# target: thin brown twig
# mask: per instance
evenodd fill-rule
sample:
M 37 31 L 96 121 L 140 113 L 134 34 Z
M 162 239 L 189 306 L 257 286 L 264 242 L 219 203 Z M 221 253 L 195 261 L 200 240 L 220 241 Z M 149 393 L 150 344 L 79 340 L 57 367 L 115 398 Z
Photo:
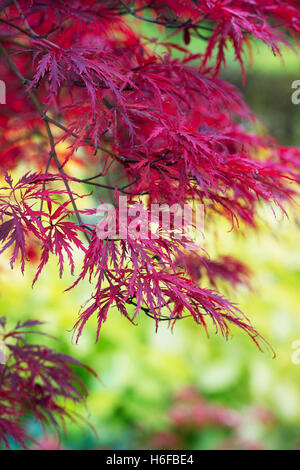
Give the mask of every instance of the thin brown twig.
M 12 23 L 9 21 L 2 18 L 0 18 L 0 22 L 1 22 L 17 30 L 23 34 L 24 34 L 30 38 L 35 40 L 39 40 L 50 46 L 55 48 L 60 49 L 60 46 L 39 35 L 33 31 L 29 25 L 27 20 L 23 13 L 21 15 L 20 11 L 21 11 L 20 7 L 18 7 L 19 13 L 21 18 L 22 18 L 25 23 L 27 29 L 21 27 Z M 15 5 L 17 2 L 14 1 Z

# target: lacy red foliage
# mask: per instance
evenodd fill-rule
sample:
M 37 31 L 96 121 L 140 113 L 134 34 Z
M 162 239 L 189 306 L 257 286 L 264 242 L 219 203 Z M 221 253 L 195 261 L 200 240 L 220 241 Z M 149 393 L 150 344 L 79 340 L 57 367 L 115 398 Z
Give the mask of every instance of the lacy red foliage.
M 90 223 L 91 210 L 105 191 L 113 190 L 118 214 L 119 196 L 126 194 L 130 205 L 139 202 L 149 209 L 152 203 L 203 204 L 207 218 L 217 213 L 231 220 L 235 228 L 241 223 L 257 229 L 257 208 L 261 203 L 276 204 L 282 209 L 293 200 L 299 181 L 299 149 L 282 148 L 273 139 L 248 132 L 246 127 L 254 118 L 237 89 L 219 77 L 219 71 L 226 63 L 226 49 L 230 43 L 243 70 L 245 53 L 254 38 L 268 44 L 276 54 L 281 46 L 300 34 L 300 7 L 297 1 L 211 0 L 196 2 L 191 0 L 107 1 L 50 1 L 1 0 L 0 23 L 1 73 L 7 84 L 7 105 L 1 107 L 1 167 L 12 172 L 25 166 L 29 171 L 15 183 L 6 172 L 0 198 L 0 230 L 1 252 L 11 250 L 11 266 L 19 259 L 23 271 L 32 246 L 40 245 L 41 253 L 34 283 L 52 255 L 58 258 L 60 276 L 66 263 L 75 271 L 75 252 L 83 251 L 84 261 L 74 286 L 86 277 L 93 281 L 95 290 L 76 324 L 79 337 L 90 315 L 97 314 L 99 325 L 97 335 L 111 308 L 115 308 L 133 324 L 140 311 L 154 318 L 157 326 L 160 320 L 174 321 L 189 316 L 206 329 L 209 319 L 227 338 L 230 324 L 234 324 L 245 330 L 260 348 L 260 336 L 236 306 L 216 291 L 200 287 L 204 272 L 215 290 L 217 277 L 226 280 L 233 286 L 248 282 L 249 271 L 240 262 L 229 257 L 212 261 L 201 252 L 187 256 L 183 237 L 179 243 L 173 228 L 160 239 L 102 239 L 97 236 L 97 222 Z M 91 195 L 81 211 L 76 204 L 84 187 L 94 189 L 96 199 Z M 143 23 L 151 23 L 160 35 L 151 39 L 138 30 Z M 206 42 L 205 53 L 191 54 L 189 44 L 197 40 Z M 170 33 L 167 39 L 160 39 L 165 32 Z M 261 148 L 267 157 L 261 158 Z M 169 39 L 176 36 L 176 43 Z
M 9 449 L 12 440 L 26 449 L 29 442 L 34 440 L 26 433 L 23 420 L 27 417 L 32 417 L 44 427 L 52 427 L 59 432 L 66 419 L 78 420 L 81 416 L 68 409 L 68 401 L 75 403 L 82 401 L 87 394 L 87 390 L 83 382 L 73 369 L 74 365 L 83 367 L 93 375 L 97 376 L 93 370 L 79 361 L 68 355 L 56 352 L 48 347 L 27 342 L 28 335 L 40 333 L 32 328 L 43 323 L 36 321 L 27 321 L 23 323 L 18 322 L 14 329 L 10 330 L 6 328 L 6 318 L 1 316 L 0 321 L 0 426 L 0 443 L 4 442 Z
M 211 260 L 207 257 L 193 254 L 189 254 L 183 257 L 177 259 L 179 268 L 186 270 L 189 275 L 193 280 L 198 281 L 205 275 L 207 276 L 210 283 L 213 287 L 216 287 L 218 279 L 226 281 L 235 287 L 242 283 L 250 287 L 251 270 L 244 264 L 238 260 L 228 256 L 223 256 L 216 260 Z

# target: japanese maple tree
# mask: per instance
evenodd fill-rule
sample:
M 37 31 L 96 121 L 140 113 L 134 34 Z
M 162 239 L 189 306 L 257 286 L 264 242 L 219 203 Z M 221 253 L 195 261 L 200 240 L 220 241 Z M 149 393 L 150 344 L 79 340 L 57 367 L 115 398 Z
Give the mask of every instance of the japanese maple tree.
M 238 307 L 216 290 L 218 277 L 234 285 L 248 281 L 249 271 L 240 261 L 227 256 L 214 260 L 202 250 L 186 250 L 187 234 L 179 238 L 175 224 L 164 234 L 158 222 L 158 237 L 152 236 L 149 223 L 149 236 L 133 237 L 128 228 L 134 219 L 129 210 L 137 203 L 148 210 L 152 204 L 203 205 L 207 223 L 217 214 L 230 220 L 235 230 L 242 224 L 256 231 L 259 205 L 276 203 L 284 212 L 296 194 L 299 177 L 300 149 L 281 147 L 272 137 L 250 133 L 248 124 L 255 119 L 236 87 L 220 78 L 220 71 L 226 64 L 227 48 L 231 47 L 244 75 L 245 54 L 255 40 L 264 42 L 277 54 L 300 35 L 300 6 L 297 1 L 261 0 L 139 0 L 76 0 L 69 2 L 58 0 L 1 0 L 0 23 L 1 77 L 6 83 L 6 105 L 1 105 L 0 165 L 3 171 L 0 199 L 0 229 L 1 253 L 9 251 L 11 267 L 19 263 L 23 273 L 27 262 L 32 263 L 32 251 L 39 256 L 34 284 L 52 256 L 57 257 L 60 277 L 66 265 L 76 277 L 72 289 L 87 277 L 91 282 L 91 294 L 76 323 L 77 339 L 89 317 L 96 314 L 98 321 L 97 336 L 108 315 L 116 310 L 134 324 L 138 315 L 145 314 L 153 318 L 156 326 L 163 320 L 171 323 L 188 316 L 207 331 L 209 322 L 227 338 L 231 324 L 241 327 L 260 348 L 264 341 Z M 113 202 L 118 214 L 121 196 L 127 196 L 128 224 L 120 228 L 126 236 L 101 237 L 97 230 L 99 219 L 98 205 Z M 82 252 L 83 264 L 76 266 L 77 252 Z M 151 37 L 141 28 L 152 23 Z M 206 276 L 212 288 L 204 287 L 201 280 Z M 109 221 L 101 219 L 101 224 L 109 226 Z
M 29 337 L 38 334 L 46 335 L 45 333 L 36 331 L 35 327 L 43 323 L 32 319 L 22 323 L 18 322 L 14 328 L 10 329 L 6 324 L 6 317 L 0 317 L 0 444 L 4 443 L 8 449 L 13 441 L 25 448 L 34 441 L 24 426 L 24 419 L 33 417 L 45 430 L 53 427 L 59 435 L 67 419 L 75 421 L 83 418 L 69 406 L 71 401 L 76 404 L 83 400 L 87 394 L 87 389 L 83 382 L 73 369 L 74 365 L 83 367 L 90 373 L 97 377 L 96 373 L 89 367 L 77 360 L 66 354 L 58 353 L 48 347 L 28 341 Z

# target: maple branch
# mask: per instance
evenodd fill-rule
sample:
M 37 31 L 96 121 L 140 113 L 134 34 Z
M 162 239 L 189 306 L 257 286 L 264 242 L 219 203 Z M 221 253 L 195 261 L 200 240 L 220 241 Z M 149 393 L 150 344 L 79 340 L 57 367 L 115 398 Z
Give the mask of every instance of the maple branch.
M 128 162 L 129 163 L 134 161 L 127 158 L 117 154 L 107 148 L 97 144 L 96 148 L 101 150 L 120 161 L 124 163 L 124 162 Z M 62 130 L 69 133 L 69 129 L 62 124 L 56 120 L 52 118 L 47 115 L 45 115 L 45 119 L 46 119 L 51 123 Z M 95 147 L 95 146 L 91 140 L 87 138 L 84 142 L 91 146 Z M 79 138 L 79 135 L 73 132 L 69 134 L 76 138 Z
M 17 0 L 13 0 L 13 2 L 15 5 L 20 15 L 23 20 L 25 25 L 28 30 L 33 36 L 37 36 L 37 34 L 33 31 L 28 22 L 27 19 L 23 13 L 23 12 Z
M 118 191 L 128 195 L 144 195 L 148 194 L 147 192 L 139 193 L 131 193 L 124 190 L 139 181 L 140 175 L 133 181 L 129 183 L 122 187 L 113 186 L 97 183 L 91 182 L 92 179 L 96 179 L 96 178 L 104 175 L 100 173 L 93 177 L 84 179 L 80 179 L 69 176 L 64 172 L 65 176 L 66 176 L 75 181 L 85 183 L 105 189 L 114 190 L 118 190 Z M 111 156 L 117 159 L 122 161 L 122 163 L 127 162 L 125 163 L 135 162 L 122 156 L 115 153 L 103 146 L 97 145 L 97 149 L 99 149 L 107 153 Z M 54 119 L 45 114 L 45 119 L 62 130 L 69 132 L 68 128 Z M 86 143 L 94 147 L 94 144 L 89 139 L 85 139 Z M 71 135 L 76 138 L 80 137 L 76 133 L 72 132 Z
M 137 8 L 133 11 L 136 13 L 140 11 L 142 11 L 152 7 L 154 3 L 154 1 L 153 0 L 147 5 L 143 6 L 139 8 Z M 123 15 L 128 14 L 128 8 L 125 7 L 124 11 L 120 11 L 119 9 L 118 14 L 119 14 Z
M 55 148 L 55 144 L 52 132 L 50 127 L 48 121 L 41 116 L 45 124 L 46 130 L 48 135 L 49 141 L 51 148 L 50 154 L 54 159 L 58 170 L 61 175 L 66 176 L 67 176 L 60 164 Z M 74 198 L 69 184 L 67 180 L 63 178 L 66 189 L 71 202 L 75 212 L 78 222 L 80 226 L 84 226 L 80 215 Z M 89 238 L 85 232 L 84 232 L 86 238 L 89 243 Z M 50 166 L 51 161 L 51 157 L 50 156 L 49 164 Z
M 186 27 L 192 28 L 195 30 L 198 37 L 204 40 L 209 40 L 209 38 L 205 37 L 198 32 L 198 28 L 206 31 L 213 32 L 213 28 L 208 27 L 203 25 L 197 25 L 193 23 L 190 19 L 182 23 L 178 23 L 176 19 L 172 20 L 171 22 L 166 20 L 167 21 L 161 21 L 161 15 L 159 14 L 157 18 L 151 19 L 152 18 L 147 18 L 136 13 L 139 10 L 134 10 L 129 7 L 123 0 L 119 0 L 122 5 L 125 9 L 127 13 L 139 20 L 163 26 L 167 28 L 173 29 L 188 28 Z M 144 8 L 151 8 L 152 3 Z
M 178 320 L 190 317 L 190 315 L 180 316 L 169 317 L 164 315 L 160 315 L 159 317 L 156 317 L 150 313 L 150 310 L 146 307 L 140 306 L 141 310 L 149 317 L 155 320 L 162 321 L 167 321 Z M 133 301 L 133 298 L 130 298 L 126 300 L 126 303 L 136 306 L 137 306 L 137 303 Z M 165 307 L 171 303 L 172 301 L 170 300 L 161 306 L 161 308 Z M 154 309 L 157 310 L 159 307 L 155 307 Z
M 58 49 L 60 49 L 60 46 L 50 41 L 44 37 L 39 35 L 33 31 L 31 27 L 29 26 L 28 22 L 21 9 L 17 2 L 14 0 L 13 1 L 17 7 L 20 14 L 20 16 L 23 20 L 25 24 L 27 29 L 25 29 L 6 20 L 2 18 L 0 18 L 0 22 L 1 22 L 15 29 L 29 37 L 29 38 L 37 40 L 37 39 L 43 41 L 44 43 L 49 45 Z
M 24 34 L 31 38 L 31 39 L 35 39 L 33 35 L 25 29 L 6 20 L 2 18 L 0 18 L 0 22 L 5 24 L 17 30 L 23 34 Z
M 92 177 L 87 178 L 80 180 L 83 182 L 87 182 L 102 176 L 105 174 L 102 172 L 101 172 Z
M 49 155 L 46 166 L 44 173 L 45 175 L 47 174 L 51 163 L 52 157 L 51 152 L 49 152 Z M 44 211 L 43 210 L 43 207 L 44 201 L 42 198 L 40 206 L 40 212 Z M 46 184 L 44 181 L 43 186 L 43 190 L 44 192 L 46 188 Z
M 151 19 L 138 15 L 135 10 L 132 10 L 123 0 L 119 0 L 120 2 L 127 11 L 130 14 L 136 18 L 147 22 L 153 23 L 164 26 L 168 28 L 179 28 L 184 27 L 189 25 L 192 26 L 191 20 L 187 20 L 186 22 L 182 23 L 174 23 L 177 21 L 175 20 L 172 22 L 166 22 L 160 21 L 159 17 L 156 19 Z
M 129 187 L 133 185 L 139 181 L 141 177 L 139 176 L 137 177 L 130 183 L 129 183 L 121 188 L 118 189 L 121 191 L 123 191 Z
M 107 148 L 99 145 L 97 145 L 97 149 L 101 150 L 120 161 L 123 163 L 135 163 L 135 160 L 129 159 L 113 152 Z M 132 196 L 134 194 L 124 191 L 127 187 L 129 187 L 135 183 L 140 179 L 139 175 L 133 182 L 129 183 L 121 188 L 104 185 L 102 188 L 115 190 L 118 189 L 119 191 Z M 66 132 L 69 132 L 68 128 L 54 119 L 46 115 L 45 118 L 54 125 Z M 162 160 L 170 152 L 169 148 L 162 156 L 153 161 L 150 165 L 150 167 L 161 171 L 161 170 L 158 166 L 153 163 L 155 163 Z M 93 143 L 90 139 L 85 139 L 85 143 L 94 147 L 95 147 Z M 88 182 L 89 180 L 95 178 L 87 178 L 89 179 L 82 180 L 76 179 L 80 182 Z M 76 138 L 80 137 L 76 133 L 72 132 L 73 133 L 69 134 Z M 136 195 L 145 195 L 149 193 L 144 192 L 142 193 L 133 193 Z M 174 163 L 169 163 L 165 165 L 170 166 Z M 99 188 L 102 186 L 98 184 Z
M 51 161 L 53 157 L 56 164 L 58 170 L 61 175 L 67 176 L 60 164 L 55 148 L 55 144 L 52 132 L 49 125 L 47 118 L 45 118 L 44 111 L 41 105 L 33 92 L 27 88 L 28 82 L 22 75 L 12 59 L 8 55 L 6 50 L 0 42 L 0 48 L 9 65 L 11 69 L 18 77 L 21 81 L 24 87 L 25 87 L 25 91 L 31 99 L 35 107 L 39 113 L 45 125 L 50 145 L 49 159 L 47 163 L 47 167 L 50 166 Z M 68 182 L 63 177 L 64 184 L 75 212 L 76 217 L 80 226 L 84 226 L 80 215 L 74 198 L 72 193 Z M 85 234 L 88 241 L 90 241 L 86 233 Z

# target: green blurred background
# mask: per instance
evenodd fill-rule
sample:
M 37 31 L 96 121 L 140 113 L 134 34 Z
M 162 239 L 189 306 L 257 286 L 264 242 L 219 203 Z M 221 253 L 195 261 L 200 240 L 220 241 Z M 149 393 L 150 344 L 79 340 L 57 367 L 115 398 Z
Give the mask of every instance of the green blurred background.
M 270 210 L 262 209 L 264 223 L 259 234 L 249 231 L 240 235 L 230 232 L 230 226 L 218 221 L 219 242 L 216 251 L 236 256 L 250 266 L 255 274 L 250 291 L 243 288 L 224 292 L 238 303 L 258 330 L 270 343 L 276 352 L 275 360 L 270 351 L 260 352 L 242 331 L 234 329 L 228 341 L 212 332 L 210 338 L 190 320 L 184 320 L 176 324 L 173 332 L 162 324 L 156 333 L 154 322 L 141 314 L 136 328 L 112 310 L 102 330 L 99 343 L 95 345 L 95 321 L 89 322 L 77 346 L 73 343 L 71 330 L 81 306 L 88 297 L 91 287 L 87 284 L 67 293 L 62 292 L 71 284 L 71 278 L 65 275 L 61 281 L 58 277 L 56 263 L 53 259 L 35 287 L 31 288 L 33 273 L 28 267 L 24 278 L 17 270 L 11 271 L 3 261 L 0 266 L 0 310 L 12 326 L 17 320 L 36 319 L 45 321 L 44 331 L 57 336 L 61 343 L 50 342 L 51 346 L 68 353 L 93 367 L 100 376 L 100 382 L 80 371 L 90 392 L 86 405 L 77 410 L 86 417 L 96 430 L 96 435 L 84 422 L 81 427 L 69 423 L 60 445 L 65 448 L 74 449 L 107 448 L 112 449 L 167 448 L 201 449 L 234 448 L 297 449 L 300 445 L 300 365 L 292 361 L 293 343 L 300 338 L 300 263 L 298 209 L 293 212 L 288 220 L 280 214 L 275 218 Z M 247 82 L 243 91 L 246 101 L 255 113 L 263 119 L 262 129 L 268 130 L 283 144 L 300 145 L 300 106 L 291 104 L 291 82 L 300 78 L 299 57 L 288 51 L 284 52 L 284 62 L 277 58 L 266 48 L 254 46 L 254 65 L 247 67 Z M 45 448 L 56 448 L 56 438 L 50 431 L 46 438 L 35 422 L 28 418 L 26 422 L 32 436 L 38 439 Z M 222 75 L 241 87 L 241 73 L 238 65 L 229 57 L 228 67 Z M 208 247 L 211 242 L 209 232 L 206 241 Z

